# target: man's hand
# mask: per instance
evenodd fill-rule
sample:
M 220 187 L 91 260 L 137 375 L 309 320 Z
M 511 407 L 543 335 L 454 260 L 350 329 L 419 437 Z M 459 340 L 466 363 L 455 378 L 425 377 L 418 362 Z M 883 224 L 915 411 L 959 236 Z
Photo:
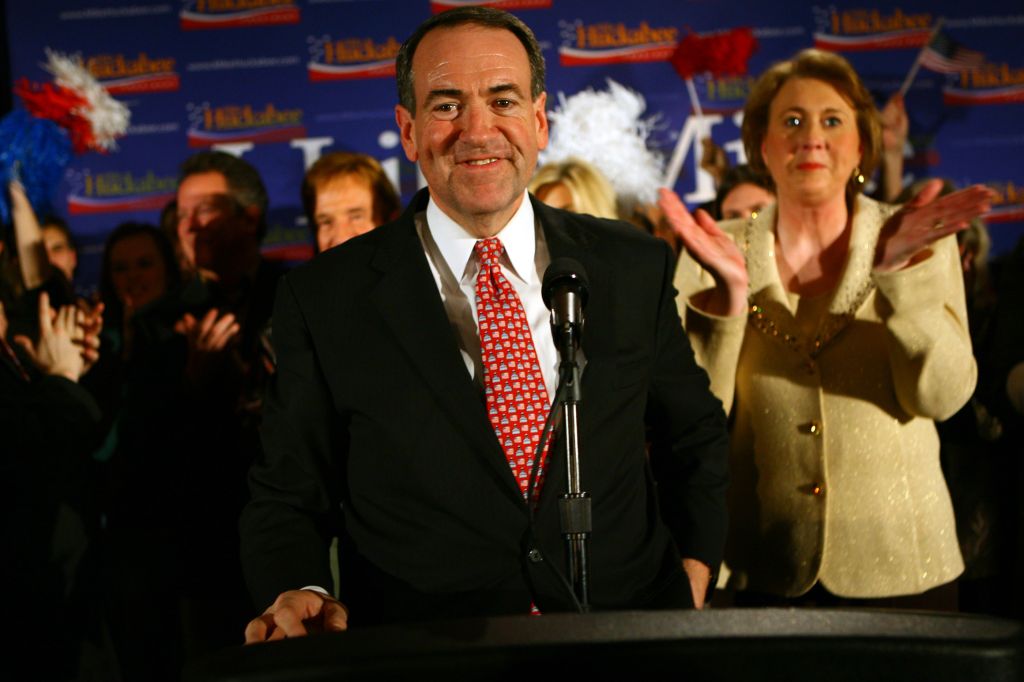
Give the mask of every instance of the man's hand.
M 704 608 L 705 598 L 709 591 L 712 574 L 711 569 L 706 564 L 696 559 L 690 558 L 682 558 L 682 564 L 683 570 L 687 575 L 690 585 L 695 608 L 699 610 Z
M 239 332 L 240 328 L 233 313 L 227 313 L 220 315 L 218 309 L 212 307 L 202 319 L 197 321 L 193 315 L 186 313 L 174 326 L 175 331 L 185 336 L 188 342 L 190 352 L 205 353 L 217 352 L 224 349 L 228 344 Z
M 347 629 L 347 609 L 341 602 L 314 590 L 305 589 L 288 591 L 281 594 L 267 610 L 259 617 L 250 621 L 245 630 L 245 643 L 249 644 L 305 636 L 311 632 L 342 631 Z
M 186 366 L 186 375 L 191 384 L 198 386 L 206 382 L 222 356 L 220 355 L 239 334 L 240 327 L 234 314 L 229 312 L 221 315 L 217 308 L 211 308 L 200 321 L 187 312 L 174 326 L 174 330 L 185 337 L 188 345 L 188 354 Z

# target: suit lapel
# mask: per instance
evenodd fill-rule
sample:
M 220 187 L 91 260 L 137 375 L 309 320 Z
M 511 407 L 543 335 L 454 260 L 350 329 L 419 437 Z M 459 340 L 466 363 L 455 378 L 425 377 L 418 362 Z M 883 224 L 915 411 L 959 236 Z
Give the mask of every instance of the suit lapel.
M 458 342 L 448 319 L 415 227 L 414 216 L 426 203 L 426 193 L 416 197 L 399 222 L 398 229 L 394 229 L 383 242 L 373 261 L 373 266 L 380 271 L 381 277 L 371 296 L 373 303 L 394 334 L 413 368 L 419 373 L 435 395 L 437 402 L 465 437 L 493 468 L 499 479 L 505 482 L 509 493 L 521 497 L 504 455 L 488 419 L 482 394 L 472 380 L 460 355 Z
M 599 357 L 615 353 L 615 336 L 614 307 L 611 303 L 614 299 L 615 285 L 613 269 L 594 251 L 593 236 L 576 224 L 565 221 L 562 214 L 535 200 L 534 207 L 543 229 L 551 260 L 564 257 L 578 261 L 586 271 L 590 288 L 590 302 L 585 310 L 585 330 L 582 341 L 583 350 L 586 357 Z

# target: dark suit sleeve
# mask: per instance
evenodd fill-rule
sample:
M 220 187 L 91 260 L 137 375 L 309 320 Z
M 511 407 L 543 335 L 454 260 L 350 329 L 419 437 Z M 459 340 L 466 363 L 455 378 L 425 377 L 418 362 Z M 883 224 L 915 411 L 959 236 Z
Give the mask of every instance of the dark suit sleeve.
M 250 592 L 258 608 L 264 609 L 283 591 L 315 585 L 331 589 L 328 551 L 338 512 L 340 476 L 336 462 L 343 458 L 345 443 L 342 419 L 333 411 L 331 398 L 312 341 L 304 314 L 288 276 L 283 278 L 278 287 L 273 319 L 273 342 L 279 363 L 266 395 L 261 433 L 263 453 L 250 472 L 251 500 L 241 515 L 242 562 Z
M 26 383 L 0 357 L 0 477 L 8 484 L 1 503 L 0 540 L 7 558 L 0 566 L 0 581 L 10 589 L 4 603 L 11 613 L 18 613 L 18 627 L 25 632 L 45 632 L 46 646 L 24 648 L 19 645 L 13 669 L 35 670 L 37 675 L 57 674 L 57 668 L 40 667 L 39 655 L 75 654 L 69 645 L 80 638 L 82 607 L 76 600 L 85 594 L 88 559 L 79 562 L 78 550 L 91 540 L 93 491 L 89 476 L 90 453 L 98 438 L 99 409 L 89 394 L 77 384 L 61 376 L 42 376 Z M 60 522 L 62 509 L 71 509 L 73 515 L 86 522 L 82 533 Z M 11 669 L 11 656 L 5 656 L 5 668 Z M 65 585 L 75 588 L 68 596 Z
M 728 440 L 726 420 L 721 404 L 711 393 L 707 374 L 697 364 L 683 328 L 674 303 L 676 293 L 670 282 L 674 268 L 671 253 L 666 246 L 658 310 L 656 355 L 652 375 L 647 414 L 651 467 L 658 485 L 658 493 L 662 516 L 674 537 L 682 556 L 699 559 L 715 569 L 722 559 L 727 523 L 725 496 L 728 479 Z

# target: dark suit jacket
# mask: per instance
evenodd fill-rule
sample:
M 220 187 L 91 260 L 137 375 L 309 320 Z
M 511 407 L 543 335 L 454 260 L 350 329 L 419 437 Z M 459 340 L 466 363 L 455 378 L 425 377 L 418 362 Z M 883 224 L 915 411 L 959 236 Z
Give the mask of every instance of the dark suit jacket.
M 265 456 L 251 472 L 252 500 L 242 517 L 243 557 L 251 592 L 261 609 L 283 590 L 331 583 L 326 549 L 333 527 L 331 518 L 341 504 L 348 538 L 342 560 L 341 581 L 353 622 L 528 612 L 531 599 L 544 611 L 566 610 L 571 603 L 554 569 L 565 573 L 565 551 L 558 520 L 558 498 L 567 486 L 562 442 L 557 441 L 533 523 L 487 417 L 482 393 L 469 377 L 414 226 L 414 214 L 425 209 L 427 194 L 422 191 L 400 219 L 332 250 L 281 278 L 273 320 L 273 341 L 280 365 L 266 400 L 263 432 Z M 696 365 L 675 308 L 672 255 L 666 245 L 627 225 L 552 209 L 533 201 L 552 259 L 564 256 L 580 261 L 592 283 L 582 347 L 586 358 L 579 415 L 582 486 L 593 497 L 593 531 L 590 546 L 590 596 L 595 608 L 634 608 L 655 604 L 681 576 L 678 551 L 716 567 L 724 544 L 727 437 L 722 406 L 710 395 L 707 375 Z
M 16 365 L 0 353 L 0 475 L 8 485 L 0 505 L 0 542 L 8 559 L 0 563 L 0 585 L 19 586 L 7 595 L 6 604 L 20 614 L 19 622 L 30 632 L 46 632 L 46 637 L 21 636 L 2 649 L 5 675 L 13 679 L 73 679 L 77 674 L 81 643 L 99 623 L 92 615 L 99 605 L 90 598 L 95 594 L 95 508 L 89 471 L 90 453 L 97 444 L 99 409 L 85 389 L 64 377 L 41 375 L 22 357 L 31 380 L 22 379 Z

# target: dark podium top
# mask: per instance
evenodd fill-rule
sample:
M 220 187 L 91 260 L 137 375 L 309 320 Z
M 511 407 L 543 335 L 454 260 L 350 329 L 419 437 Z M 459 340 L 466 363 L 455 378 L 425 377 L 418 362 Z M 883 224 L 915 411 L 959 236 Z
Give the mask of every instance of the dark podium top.
M 1024 626 L 1018 622 L 969 615 L 850 609 L 712 609 L 703 611 L 617 612 L 493 618 L 374 627 L 226 650 L 190 666 L 184 679 L 199 682 L 287 680 L 291 681 L 391 679 L 527 679 L 555 674 L 584 675 L 597 678 L 670 676 L 683 680 L 822 680 L 837 681 L 888 680 L 980 680 L 995 682 L 1024 680 Z

